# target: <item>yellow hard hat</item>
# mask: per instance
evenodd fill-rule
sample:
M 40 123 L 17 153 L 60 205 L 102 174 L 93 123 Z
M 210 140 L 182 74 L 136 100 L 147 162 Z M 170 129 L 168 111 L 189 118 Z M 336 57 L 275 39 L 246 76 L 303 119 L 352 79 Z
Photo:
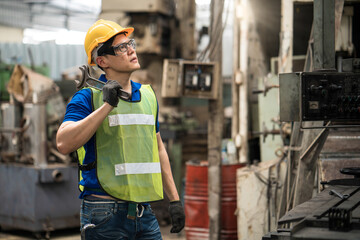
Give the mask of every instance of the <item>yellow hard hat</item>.
M 95 64 L 92 59 L 92 52 L 100 43 L 104 43 L 112 37 L 118 34 L 123 32 L 127 32 L 127 35 L 130 35 L 134 30 L 134 28 L 130 27 L 124 28 L 112 21 L 110 21 L 101 19 L 97 21 L 89 28 L 89 29 L 86 35 L 84 45 L 85 49 L 88 59 L 88 64 L 91 65 L 95 65 Z

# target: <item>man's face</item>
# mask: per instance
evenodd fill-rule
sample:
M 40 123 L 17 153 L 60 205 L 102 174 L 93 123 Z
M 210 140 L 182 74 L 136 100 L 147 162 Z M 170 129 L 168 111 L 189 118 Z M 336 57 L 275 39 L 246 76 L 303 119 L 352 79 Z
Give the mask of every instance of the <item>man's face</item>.
M 140 69 L 140 65 L 135 51 L 130 45 L 127 45 L 127 51 L 123 52 L 117 52 L 117 56 L 111 55 L 105 55 L 106 61 L 106 65 L 107 63 L 108 67 L 117 72 L 132 72 L 138 69 Z M 117 46 L 123 43 L 127 43 L 131 40 L 129 38 L 122 34 L 120 34 L 115 37 L 112 46 Z

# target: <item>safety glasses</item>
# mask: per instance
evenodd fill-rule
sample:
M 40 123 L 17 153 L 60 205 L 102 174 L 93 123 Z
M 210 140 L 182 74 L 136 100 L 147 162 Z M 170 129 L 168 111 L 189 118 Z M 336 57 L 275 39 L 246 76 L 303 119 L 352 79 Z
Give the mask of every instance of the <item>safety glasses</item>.
M 122 43 L 112 47 L 114 49 L 115 55 L 120 55 L 120 54 L 128 51 L 129 46 L 134 50 L 136 50 L 136 43 L 134 39 L 130 39 L 127 43 Z
M 127 42 L 123 43 L 113 46 L 109 47 L 108 49 L 104 49 L 101 53 L 98 52 L 99 55 L 107 55 L 105 54 L 113 55 L 117 56 L 122 54 L 123 53 L 127 52 L 129 47 L 130 47 L 134 50 L 136 50 L 136 43 L 134 39 L 131 39 Z

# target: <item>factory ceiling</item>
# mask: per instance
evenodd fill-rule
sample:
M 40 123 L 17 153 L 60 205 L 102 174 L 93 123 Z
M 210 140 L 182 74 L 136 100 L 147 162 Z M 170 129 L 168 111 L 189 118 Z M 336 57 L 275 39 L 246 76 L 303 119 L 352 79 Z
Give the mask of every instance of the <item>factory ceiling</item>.
M 19 28 L 33 28 L 45 30 L 61 29 L 65 29 L 77 31 L 86 31 L 91 24 L 97 19 L 101 6 L 101 0 L 36 0 L 0 0 L 0 25 L 2 25 Z

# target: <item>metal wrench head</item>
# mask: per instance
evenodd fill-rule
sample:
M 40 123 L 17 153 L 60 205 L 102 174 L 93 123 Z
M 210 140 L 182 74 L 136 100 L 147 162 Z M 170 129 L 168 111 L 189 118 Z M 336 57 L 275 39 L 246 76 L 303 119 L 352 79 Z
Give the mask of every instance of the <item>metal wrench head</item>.
M 77 82 L 77 90 L 79 90 L 86 86 L 91 87 L 93 87 L 99 90 L 102 90 L 102 88 L 105 84 L 105 83 L 95 78 L 90 75 L 90 70 L 88 65 L 84 65 L 78 68 L 81 70 L 82 74 L 81 80 Z
M 76 86 L 78 91 L 79 90 L 85 87 L 92 87 L 99 90 L 103 90 L 102 89 L 105 84 L 105 83 L 95 78 L 90 75 L 90 70 L 88 65 L 84 65 L 78 68 L 82 71 L 82 76 L 80 80 L 81 81 L 76 81 L 77 86 Z M 120 89 L 118 94 L 119 98 L 120 98 L 127 101 L 128 100 L 130 99 L 131 95 L 125 91 L 121 89 Z
M 86 86 L 86 81 L 90 76 L 89 71 L 89 67 L 86 65 L 82 65 L 84 66 L 80 66 L 79 68 L 81 71 L 82 72 L 80 80 L 75 80 L 76 84 L 77 91 L 78 90 L 79 90 Z

